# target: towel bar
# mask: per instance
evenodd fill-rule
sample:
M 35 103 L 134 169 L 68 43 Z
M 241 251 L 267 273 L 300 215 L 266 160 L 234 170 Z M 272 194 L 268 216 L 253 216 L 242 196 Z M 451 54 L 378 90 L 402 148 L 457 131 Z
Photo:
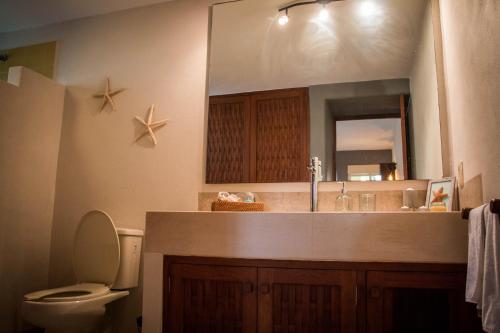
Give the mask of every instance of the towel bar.
M 490 202 L 490 210 L 491 212 L 496 214 L 500 214 L 500 199 L 492 199 Z M 473 209 L 469 208 L 463 208 L 462 211 L 461 216 L 462 214 L 462 218 L 468 220 L 469 218 L 470 211 Z

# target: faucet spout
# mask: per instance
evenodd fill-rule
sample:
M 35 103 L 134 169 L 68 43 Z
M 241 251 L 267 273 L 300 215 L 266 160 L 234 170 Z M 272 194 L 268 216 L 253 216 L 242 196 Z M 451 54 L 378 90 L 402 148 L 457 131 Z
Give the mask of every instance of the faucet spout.
M 318 211 L 318 183 L 323 180 L 322 173 L 321 162 L 318 157 L 312 157 L 310 165 L 307 167 L 310 172 L 310 212 L 314 212 Z

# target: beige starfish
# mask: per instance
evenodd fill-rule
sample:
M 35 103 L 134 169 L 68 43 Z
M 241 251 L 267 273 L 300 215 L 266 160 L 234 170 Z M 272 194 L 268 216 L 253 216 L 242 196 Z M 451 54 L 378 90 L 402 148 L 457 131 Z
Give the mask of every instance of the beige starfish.
M 146 129 L 141 135 L 136 138 L 136 142 L 146 135 L 149 134 L 154 145 L 157 145 L 157 140 L 154 131 L 164 126 L 165 126 L 168 121 L 168 119 L 160 120 L 162 121 L 153 122 L 152 120 L 155 107 L 154 103 L 149 109 L 148 117 L 144 120 L 137 116 L 134 118 L 143 125 Z
M 106 79 L 106 89 L 104 93 L 100 94 L 94 94 L 95 99 L 96 98 L 101 98 L 103 99 L 99 110 L 101 113 L 108 103 L 110 104 L 113 111 L 116 111 L 116 107 L 112 97 L 124 91 L 126 89 L 120 89 L 113 91 L 111 91 L 110 85 L 110 81 L 109 77 L 107 78 Z

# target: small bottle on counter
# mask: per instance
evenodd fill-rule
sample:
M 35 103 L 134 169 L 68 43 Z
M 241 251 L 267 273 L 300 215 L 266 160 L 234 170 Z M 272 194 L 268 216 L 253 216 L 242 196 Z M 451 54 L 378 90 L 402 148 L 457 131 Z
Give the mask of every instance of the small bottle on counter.
M 342 182 L 342 188 L 341 193 L 336 199 L 336 211 L 343 212 L 353 211 L 352 210 L 352 199 L 350 195 L 348 195 L 347 191 L 345 188 L 345 182 Z

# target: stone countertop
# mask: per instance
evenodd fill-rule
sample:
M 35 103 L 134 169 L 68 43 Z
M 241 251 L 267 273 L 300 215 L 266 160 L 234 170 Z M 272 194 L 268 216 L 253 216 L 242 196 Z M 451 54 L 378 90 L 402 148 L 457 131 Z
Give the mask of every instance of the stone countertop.
M 359 261 L 368 262 L 415 262 L 438 263 L 467 263 L 467 244 L 468 224 L 460 218 L 460 212 L 438 213 L 405 212 L 341 213 L 268 213 L 208 212 L 147 212 L 145 247 L 145 253 L 159 253 L 167 255 L 295 260 Z

